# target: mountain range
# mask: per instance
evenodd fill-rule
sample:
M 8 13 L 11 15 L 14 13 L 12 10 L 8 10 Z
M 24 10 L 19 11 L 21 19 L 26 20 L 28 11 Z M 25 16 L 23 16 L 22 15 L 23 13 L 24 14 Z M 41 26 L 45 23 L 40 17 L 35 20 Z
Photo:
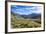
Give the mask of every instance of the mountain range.
M 34 13 L 26 15 L 21 15 L 16 13 L 10 12 L 13 14 L 17 16 L 18 16 L 22 17 L 26 19 L 28 18 L 31 19 L 29 18 L 33 19 L 37 19 L 40 18 L 41 20 L 41 14 L 38 14 Z

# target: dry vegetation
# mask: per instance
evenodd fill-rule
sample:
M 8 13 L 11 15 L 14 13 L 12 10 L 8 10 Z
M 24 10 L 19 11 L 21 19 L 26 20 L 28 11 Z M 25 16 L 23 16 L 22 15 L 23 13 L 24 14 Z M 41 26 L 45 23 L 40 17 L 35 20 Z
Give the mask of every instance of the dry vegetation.
M 11 22 L 12 28 L 33 28 L 40 27 L 41 26 L 41 22 L 40 19 L 35 19 L 37 20 L 33 19 L 23 19 L 19 18 L 19 19 L 14 15 L 12 13 L 11 18 Z

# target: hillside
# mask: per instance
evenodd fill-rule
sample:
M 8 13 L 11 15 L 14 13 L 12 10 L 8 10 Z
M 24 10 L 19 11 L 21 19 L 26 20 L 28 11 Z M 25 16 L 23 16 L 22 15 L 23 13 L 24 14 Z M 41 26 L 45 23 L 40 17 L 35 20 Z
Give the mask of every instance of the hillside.
M 11 12 L 11 24 L 12 26 L 11 26 L 12 28 L 36 28 L 36 27 L 40 27 L 41 26 L 41 20 L 39 19 L 38 18 L 40 18 L 39 16 L 37 19 L 34 19 L 30 16 L 29 15 L 23 15 L 23 16 L 18 14 L 14 14 L 13 12 Z M 26 19 L 24 18 L 27 17 Z M 33 16 L 36 17 L 36 16 Z M 25 16 L 25 17 L 24 17 Z M 30 19 L 29 18 L 30 18 Z

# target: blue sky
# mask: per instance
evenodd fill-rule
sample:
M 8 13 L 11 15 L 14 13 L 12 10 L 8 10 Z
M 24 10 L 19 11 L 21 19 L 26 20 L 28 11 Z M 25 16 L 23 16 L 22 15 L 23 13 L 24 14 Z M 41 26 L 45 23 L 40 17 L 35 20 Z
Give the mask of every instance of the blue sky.
M 17 13 L 22 15 L 26 15 L 34 13 L 38 13 L 37 14 L 41 13 L 39 6 L 28 6 L 16 5 L 11 5 L 11 10 L 13 13 Z

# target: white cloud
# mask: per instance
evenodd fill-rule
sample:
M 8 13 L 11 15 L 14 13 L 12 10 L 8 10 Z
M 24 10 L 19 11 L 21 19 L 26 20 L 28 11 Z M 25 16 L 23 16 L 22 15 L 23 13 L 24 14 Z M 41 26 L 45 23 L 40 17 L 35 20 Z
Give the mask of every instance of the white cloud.
M 34 13 L 38 13 L 37 14 L 41 13 L 41 7 L 34 7 L 32 8 L 20 8 L 19 10 L 19 8 L 15 10 L 16 9 L 11 10 L 14 11 L 16 13 L 21 14 L 25 14 L 26 15 Z

